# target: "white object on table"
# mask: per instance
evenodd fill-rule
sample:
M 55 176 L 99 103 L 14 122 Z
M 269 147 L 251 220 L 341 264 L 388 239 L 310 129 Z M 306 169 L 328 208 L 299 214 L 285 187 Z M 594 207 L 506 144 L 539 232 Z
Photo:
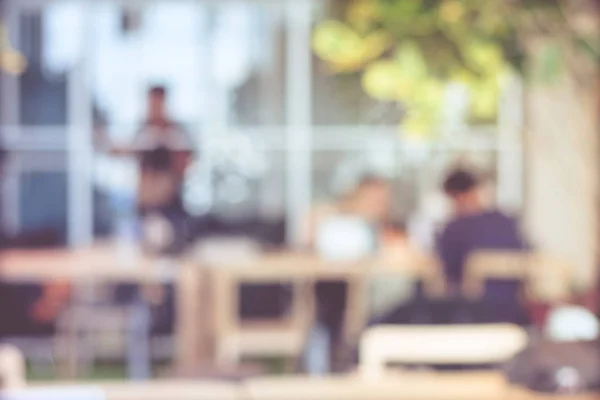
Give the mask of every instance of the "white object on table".
M 589 341 L 596 340 L 600 335 L 600 323 L 594 315 L 590 311 L 583 307 L 577 306 L 563 306 L 552 311 L 549 316 L 545 329 L 546 336 L 554 341 L 564 342 L 583 341 Z
M 440 365 L 450 365 L 454 364 L 471 365 L 498 364 L 509 360 L 525 348 L 528 342 L 527 334 L 521 327 L 510 324 L 461 324 L 457 325 L 382 325 L 370 328 L 362 336 L 360 344 L 360 370 L 364 377 L 370 379 L 383 377 L 387 365 L 392 362 L 407 364 Z
M 375 239 L 373 232 L 369 225 L 363 220 L 359 218 L 350 216 L 340 216 L 329 218 L 321 223 L 317 231 L 316 238 L 316 247 L 318 255 L 325 259 L 333 261 L 350 261 L 364 258 L 373 255 L 376 246 Z

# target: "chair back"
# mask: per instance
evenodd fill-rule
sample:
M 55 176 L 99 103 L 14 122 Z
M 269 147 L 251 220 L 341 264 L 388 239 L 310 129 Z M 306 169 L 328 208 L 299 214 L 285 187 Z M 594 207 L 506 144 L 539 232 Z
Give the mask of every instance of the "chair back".
M 383 374 L 386 364 L 393 363 L 437 365 L 466 365 L 495 364 L 507 361 L 526 347 L 528 340 L 526 332 L 518 326 L 509 324 L 480 325 L 379 326 L 367 330 L 362 337 L 360 345 L 360 365 L 362 373 L 370 377 L 375 377 Z
M 489 280 L 513 280 L 524 282 L 527 280 L 531 256 L 529 253 L 514 251 L 478 251 L 470 255 L 467 261 L 462 286 L 463 294 L 468 298 L 472 299 L 482 297 L 485 287 L 485 282 Z
M 546 254 L 514 251 L 478 251 L 469 256 L 466 265 L 462 288 L 464 296 L 471 299 L 475 299 L 483 296 L 485 282 L 491 280 L 512 280 L 519 281 L 524 284 L 526 296 L 531 300 L 546 302 L 554 302 L 567 299 L 571 291 L 571 269 L 568 263 Z

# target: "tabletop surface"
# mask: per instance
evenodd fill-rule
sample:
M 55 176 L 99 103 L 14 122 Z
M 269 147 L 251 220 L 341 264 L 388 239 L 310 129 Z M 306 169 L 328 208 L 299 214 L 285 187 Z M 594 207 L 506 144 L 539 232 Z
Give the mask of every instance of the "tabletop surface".
M 10 250 L 0 252 L 0 278 L 5 280 L 22 282 L 46 280 L 89 280 L 142 281 L 173 280 L 175 272 L 174 261 L 149 256 L 134 248 L 121 248 L 111 245 L 97 245 L 89 248 L 77 249 Z
M 279 277 L 300 278 L 318 275 L 320 278 L 335 277 L 359 276 L 371 273 L 383 274 L 388 273 L 405 273 L 411 275 L 418 275 L 426 269 L 433 268 L 433 260 L 423 255 L 413 255 L 377 257 L 351 261 L 329 260 L 310 253 L 286 252 L 279 252 L 275 253 L 266 253 L 234 260 L 225 258 L 221 261 L 213 260 L 204 264 L 216 272 L 222 272 L 239 278 L 250 279 L 254 278 L 261 279 L 272 277 Z
M 154 275 L 168 274 L 170 261 L 156 257 L 152 257 L 133 247 L 128 248 L 110 244 L 98 244 L 88 248 L 74 249 L 7 250 L 0 253 L 0 277 L 5 279 L 28 280 L 89 278 L 98 279 L 135 280 Z M 430 266 L 430 260 L 421 256 L 408 256 L 392 258 L 377 258 L 353 261 L 339 261 L 327 260 L 310 253 L 283 252 L 261 254 L 251 257 L 245 257 L 234 261 L 225 257 L 221 261 L 213 262 L 193 261 L 197 268 L 208 267 L 211 271 L 225 272 L 239 278 L 254 279 L 267 279 L 271 277 L 282 277 L 297 278 L 316 276 L 323 278 L 359 276 L 373 272 L 380 274 L 401 272 L 414 275 L 423 271 L 424 266 Z

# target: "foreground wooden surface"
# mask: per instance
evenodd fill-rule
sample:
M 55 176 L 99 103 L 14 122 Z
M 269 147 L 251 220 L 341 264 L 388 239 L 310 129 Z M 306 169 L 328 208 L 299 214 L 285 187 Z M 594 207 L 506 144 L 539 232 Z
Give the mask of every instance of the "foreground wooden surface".
M 247 387 L 252 399 L 269 400 L 382 400 L 396 400 L 401 399 L 422 400 L 478 400 L 506 398 L 508 388 L 503 377 L 496 373 L 472 373 L 452 374 L 418 373 L 401 373 L 384 379 L 371 380 L 353 377 L 310 378 L 302 377 L 272 378 L 259 379 L 247 382 Z
M 179 380 L 122 383 L 115 382 L 66 385 L 68 387 L 96 388 L 103 392 L 106 400 L 305 400 L 487 400 L 499 399 L 530 400 L 599 400 L 600 395 L 586 395 L 566 397 L 535 394 L 521 389 L 510 387 L 500 373 L 491 372 L 441 373 L 415 372 L 404 372 L 391 375 L 383 379 L 369 380 L 356 376 L 347 376 L 320 378 L 313 378 L 302 376 L 268 377 L 239 382 L 220 382 Z M 46 385 L 35 386 L 56 388 L 59 384 L 54 383 Z

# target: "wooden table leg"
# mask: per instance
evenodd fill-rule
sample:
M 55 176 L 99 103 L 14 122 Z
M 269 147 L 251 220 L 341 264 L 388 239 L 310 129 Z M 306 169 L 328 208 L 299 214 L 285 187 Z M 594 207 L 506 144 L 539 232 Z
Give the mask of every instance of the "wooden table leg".
M 346 344 L 355 344 L 359 339 L 368 322 L 368 286 L 369 282 L 368 277 L 361 275 L 359 276 L 354 276 L 348 279 L 347 304 L 344 320 L 344 338 Z
M 176 328 L 175 336 L 176 344 L 176 366 L 183 369 L 198 366 L 202 360 L 202 340 L 205 336 L 203 329 L 201 300 L 202 292 L 202 270 L 194 265 L 183 265 L 179 274 L 176 291 L 177 301 L 176 305 L 177 309 Z

